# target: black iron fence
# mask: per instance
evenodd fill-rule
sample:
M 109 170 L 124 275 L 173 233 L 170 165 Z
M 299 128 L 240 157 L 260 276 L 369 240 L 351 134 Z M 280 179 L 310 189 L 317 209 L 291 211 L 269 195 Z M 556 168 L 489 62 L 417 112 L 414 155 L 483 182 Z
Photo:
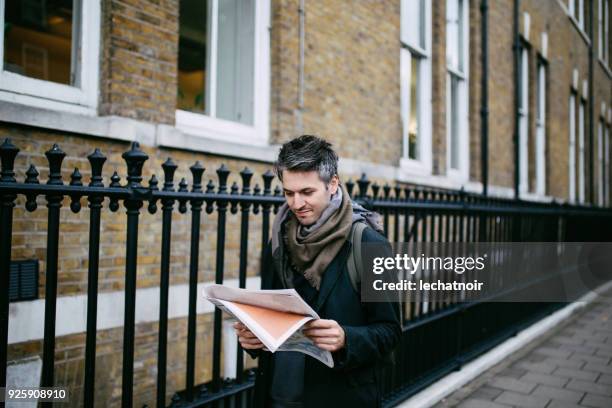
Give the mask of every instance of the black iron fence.
M 148 157 L 135 142 L 122 156 L 127 166 L 126 184 L 115 171 L 108 185 L 103 184 L 102 171 L 106 158 L 98 149 L 88 156 L 91 167 L 90 182 L 85 186 L 78 168 L 72 173 L 68 185 L 62 180 L 61 167 L 65 154 L 56 144 L 47 153 L 49 176 L 45 184 L 41 184 L 36 167 L 30 166 L 22 182 L 15 179 L 14 165 L 19 149 L 7 139 L 1 146 L 0 206 L 0 388 L 6 384 L 9 301 L 9 274 L 14 205 L 19 195 L 25 196 L 25 209 L 32 212 L 37 209 L 37 196 L 45 196 L 48 209 L 45 282 L 45 311 L 41 386 L 54 386 L 55 315 L 57 300 L 60 209 L 65 197 L 70 197 L 72 212 L 81 212 L 80 198 L 87 197 L 89 216 L 87 310 L 83 405 L 92 406 L 95 399 L 96 328 L 101 217 L 105 200 L 111 212 L 119 211 L 121 201 L 127 213 L 122 379 L 122 406 L 133 406 L 136 290 L 139 216 L 144 206 L 153 215 L 161 209 L 161 231 L 160 299 L 157 368 L 157 406 L 166 406 L 169 282 L 173 212 L 191 213 L 186 373 L 185 389 L 172 397 L 172 406 L 249 406 L 254 378 L 244 367 L 239 345 L 235 380 L 221 377 L 222 317 L 220 310 L 215 310 L 213 323 L 212 380 L 205 384 L 195 384 L 196 305 L 202 217 L 216 212 L 216 240 L 215 283 L 223 283 L 227 216 L 235 214 L 240 217 L 238 282 L 240 287 L 246 286 L 248 241 L 254 239 L 269 242 L 270 217 L 283 201 L 280 188 L 272 190 L 273 174 L 268 171 L 262 175 L 262 185 L 251 186 L 253 172 L 246 168 L 240 172 L 241 186 L 234 183 L 228 187 L 229 170 L 223 165 L 216 170 L 218 183 L 202 184 L 204 169 L 198 162 L 191 166 L 191 189 L 184 179 L 176 187 L 174 177 L 177 166 L 170 158 L 162 164 L 164 176 L 163 185 L 153 174 L 146 186 L 142 184 L 142 169 Z M 348 192 L 356 200 L 382 214 L 386 234 L 390 240 L 407 242 L 612 241 L 612 214 L 609 210 L 553 204 L 539 204 L 488 198 L 463 192 L 428 189 L 412 186 L 381 186 L 371 183 L 364 175 L 358 181 L 345 183 Z M 558 304 L 518 304 L 424 300 L 404 303 L 403 342 L 394 364 L 386 368 L 382 383 L 386 406 L 391 406 L 516 332 L 523 326 L 549 312 Z M 261 217 L 261 235 L 256 237 L 249 236 L 249 223 L 254 217 Z

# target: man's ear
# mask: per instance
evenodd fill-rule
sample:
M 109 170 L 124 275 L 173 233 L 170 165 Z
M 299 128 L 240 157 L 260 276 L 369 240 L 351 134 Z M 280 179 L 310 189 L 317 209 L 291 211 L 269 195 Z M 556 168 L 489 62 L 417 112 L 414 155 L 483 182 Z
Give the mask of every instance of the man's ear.
M 339 185 L 339 179 L 337 175 L 333 175 L 331 179 L 329 185 L 330 192 L 332 195 L 336 193 Z

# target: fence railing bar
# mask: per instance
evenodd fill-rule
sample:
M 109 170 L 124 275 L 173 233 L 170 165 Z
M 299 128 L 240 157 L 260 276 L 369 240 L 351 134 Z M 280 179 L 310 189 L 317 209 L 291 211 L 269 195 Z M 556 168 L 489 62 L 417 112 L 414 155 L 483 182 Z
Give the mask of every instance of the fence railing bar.
M 8 338 L 9 312 L 9 274 L 11 259 L 12 230 L 13 218 L 13 209 L 15 205 L 16 194 L 3 192 L 0 196 L 0 298 L 0 387 L 6 387 L 7 354 Z M 9 139 L 5 139 L 0 148 L 1 171 L 0 172 L 0 185 L 5 183 L 8 185 L 16 183 L 14 168 L 14 162 L 19 150 Z
M 58 259 L 59 243 L 59 226 L 60 209 L 62 205 L 62 195 L 51 194 L 47 195 L 48 218 L 47 241 L 45 287 L 45 310 L 44 325 L 43 358 L 41 381 L 41 387 L 52 387 L 54 383 L 55 334 L 57 292 Z M 61 164 L 66 154 L 55 144 L 46 154 L 49 164 L 49 185 L 59 185 L 63 184 L 61 173 Z M 51 406 L 50 402 L 42 404 L 46 406 Z
M 226 224 L 227 201 L 220 201 L 216 203 L 218 216 L 217 229 L 216 265 L 215 278 L 215 284 L 223 284 L 224 275 L 225 232 Z M 214 392 L 218 392 L 221 387 L 221 369 L 220 365 L 221 345 L 222 315 L 220 308 L 215 308 L 213 334 L 212 384 Z M 224 164 L 217 171 L 219 182 L 219 188 L 218 193 L 222 195 L 227 191 L 227 179 L 230 172 Z
M 95 378 L 96 343 L 97 323 L 98 274 L 99 265 L 100 229 L 101 210 L 104 196 L 88 196 L 90 213 L 88 260 L 87 318 L 87 326 L 85 356 L 85 367 L 84 390 L 83 395 L 85 407 L 93 407 L 95 399 L 95 390 L 94 386 Z M 103 187 L 102 180 L 102 168 L 106 158 L 98 149 L 88 156 L 92 173 L 90 186 L 99 188 Z
M 136 284 L 137 274 L 138 228 L 140 209 L 143 205 L 143 200 L 135 198 L 124 199 L 127 216 L 126 255 L 125 278 L 125 288 L 123 344 L 122 389 L 122 407 L 133 407 L 133 376 L 134 354 Z M 148 159 L 148 155 L 141 151 L 138 142 L 133 142 L 129 151 L 122 154 L 128 169 L 127 177 L 128 185 L 131 189 L 141 189 L 143 163 Z

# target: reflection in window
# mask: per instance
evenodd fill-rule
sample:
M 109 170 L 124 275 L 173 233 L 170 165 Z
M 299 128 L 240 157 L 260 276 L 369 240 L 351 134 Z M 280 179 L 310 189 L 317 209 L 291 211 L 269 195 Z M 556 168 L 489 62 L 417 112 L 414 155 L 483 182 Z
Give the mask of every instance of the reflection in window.
M 448 165 L 450 169 L 465 172 L 467 167 L 467 159 L 461 155 L 465 153 L 465 144 L 467 140 L 467 117 L 464 112 L 467 104 L 467 68 L 465 63 L 467 50 L 465 40 L 467 19 L 466 10 L 467 3 L 463 0 L 446 0 L 446 40 L 447 84 L 447 118 L 448 146 L 449 150 Z
M 178 77 L 178 88 L 177 103 L 179 109 L 190 110 L 196 112 L 206 112 L 204 95 L 205 87 L 206 59 L 207 21 L 207 1 L 180 1 L 179 52 L 178 64 L 179 68 Z
M 460 136 L 458 112 L 459 108 L 458 94 L 459 80 L 456 76 L 450 74 L 450 149 L 450 165 L 451 169 L 460 170 L 460 157 L 459 159 L 460 144 L 459 140 Z
M 180 0 L 179 67 L 177 105 L 178 109 L 201 113 L 214 117 L 252 125 L 254 113 L 255 0 Z
M 418 89 L 419 80 L 419 63 L 418 58 L 412 57 L 411 62 L 410 99 L 409 104 L 410 108 L 408 126 L 408 137 L 409 141 L 408 150 L 408 157 L 411 159 L 419 159 L 418 142 L 417 144 L 419 129 L 418 110 L 420 105 Z
M 73 14 L 75 7 L 72 0 L 5 0 L 4 21 L 4 45 L 3 70 L 34 78 L 65 84 L 75 85 L 76 59 L 76 45 L 72 40 L 77 37 L 73 31 Z

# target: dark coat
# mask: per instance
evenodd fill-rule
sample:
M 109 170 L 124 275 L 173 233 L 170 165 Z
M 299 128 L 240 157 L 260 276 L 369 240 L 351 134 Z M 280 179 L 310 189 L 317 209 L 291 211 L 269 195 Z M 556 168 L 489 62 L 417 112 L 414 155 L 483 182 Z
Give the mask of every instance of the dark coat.
M 306 357 L 304 372 L 304 408 L 314 407 L 319 408 L 344 406 L 359 407 L 379 407 L 381 399 L 378 383 L 378 378 L 381 364 L 400 340 L 401 330 L 397 309 L 397 304 L 361 302 L 360 296 L 353 288 L 348 274 L 347 261 L 351 244 L 348 240 L 338 254 L 328 266 L 323 276 L 317 301 L 314 308 L 321 318 L 336 320 L 345 332 L 345 346 L 342 350 L 332 353 L 335 363 L 332 369 L 310 357 Z M 274 360 L 270 352 L 258 350 L 251 356 L 259 356 L 259 361 L 255 385 L 255 406 L 264 408 L 270 405 L 269 390 L 271 383 Z M 282 247 L 272 256 L 269 244 L 262 261 L 262 289 L 283 289 L 279 275 L 279 268 L 285 267 L 283 261 Z M 362 243 L 387 243 L 386 239 L 368 226 L 363 232 Z

